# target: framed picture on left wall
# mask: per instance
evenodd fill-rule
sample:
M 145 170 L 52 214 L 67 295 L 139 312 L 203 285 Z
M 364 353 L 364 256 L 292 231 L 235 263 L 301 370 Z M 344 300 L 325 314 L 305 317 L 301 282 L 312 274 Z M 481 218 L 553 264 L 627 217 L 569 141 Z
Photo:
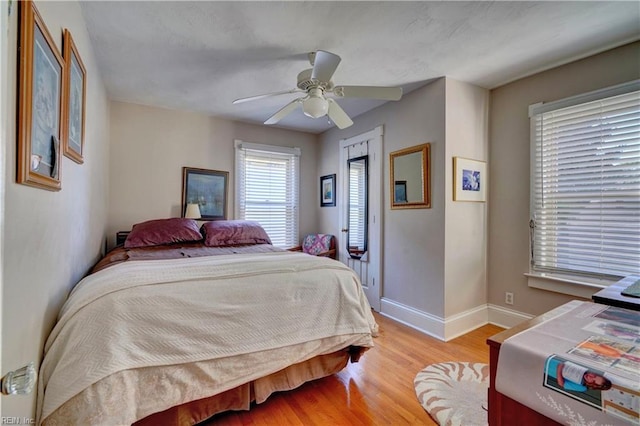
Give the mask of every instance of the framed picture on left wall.
M 61 190 L 60 168 L 61 156 L 60 142 L 63 136 L 65 89 L 64 75 L 65 63 L 33 1 L 27 0 L 19 2 L 20 12 L 18 119 L 17 182 L 23 184 L 53 191 Z
M 65 79 L 66 94 L 64 107 L 65 113 L 65 119 L 63 125 L 63 154 L 77 163 L 82 164 L 83 160 L 85 117 L 86 77 L 86 71 L 70 32 L 65 28 L 63 38 L 63 56 L 66 62 Z
M 227 214 L 228 172 L 188 167 L 183 167 L 182 204 L 182 217 L 186 216 L 185 215 L 187 204 L 197 204 L 199 208 L 202 220 L 227 220 Z

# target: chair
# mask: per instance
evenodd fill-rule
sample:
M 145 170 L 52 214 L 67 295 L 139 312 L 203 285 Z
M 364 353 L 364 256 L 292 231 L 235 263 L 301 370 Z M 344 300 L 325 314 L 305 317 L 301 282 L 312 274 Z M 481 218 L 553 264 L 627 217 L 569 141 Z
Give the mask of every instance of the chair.
M 288 249 L 291 251 L 301 251 L 308 254 L 318 256 L 328 257 L 333 259 L 337 259 L 336 244 L 336 239 L 334 235 L 328 234 L 309 234 L 304 237 L 301 245 Z

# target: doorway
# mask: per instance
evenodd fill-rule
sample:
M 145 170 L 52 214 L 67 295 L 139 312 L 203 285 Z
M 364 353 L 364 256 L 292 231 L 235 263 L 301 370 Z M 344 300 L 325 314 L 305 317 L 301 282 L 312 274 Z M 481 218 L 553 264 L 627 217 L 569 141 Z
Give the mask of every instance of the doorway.
M 376 311 L 380 311 L 380 302 L 382 291 L 382 190 L 383 161 L 382 148 L 383 127 L 379 126 L 368 132 L 340 141 L 340 164 L 338 181 L 340 190 L 339 214 L 340 218 L 339 249 L 339 260 L 354 270 L 359 277 L 365 294 L 372 308 Z M 362 191 L 362 186 L 350 185 L 350 166 L 354 161 L 366 158 L 366 214 L 357 225 L 353 220 L 359 216 L 350 212 L 350 202 L 356 198 L 360 199 L 361 193 L 350 198 L 350 191 L 355 187 Z M 361 241 L 363 236 L 366 243 L 365 250 L 354 250 L 352 242 Z M 350 235 L 350 229 L 357 229 L 360 235 Z

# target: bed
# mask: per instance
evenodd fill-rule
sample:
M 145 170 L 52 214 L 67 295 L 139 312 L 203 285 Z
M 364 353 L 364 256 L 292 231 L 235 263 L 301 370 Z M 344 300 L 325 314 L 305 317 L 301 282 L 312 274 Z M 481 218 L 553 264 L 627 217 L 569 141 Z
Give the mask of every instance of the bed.
M 273 392 L 293 389 L 308 381 L 336 373 L 372 347 L 377 327 L 357 276 L 348 267 L 334 260 L 275 248 L 264 231 L 256 222 L 236 221 L 206 222 L 200 230 L 191 219 L 160 219 L 135 225 L 124 244 L 108 253 L 71 292 L 45 345 L 45 355 L 40 369 L 38 391 L 38 423 L 46 425 L 93 424 L 169 424 L 192 425 L 226 410 L 248 410 L 252 403 L 263 403 Z

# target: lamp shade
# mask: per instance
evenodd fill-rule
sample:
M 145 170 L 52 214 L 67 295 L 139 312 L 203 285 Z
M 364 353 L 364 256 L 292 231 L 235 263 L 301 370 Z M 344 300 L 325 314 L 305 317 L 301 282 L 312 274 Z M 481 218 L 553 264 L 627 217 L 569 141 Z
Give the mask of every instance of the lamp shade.
M 323 116 L 327 114 L 328 108 L 328 103 L 326 99 L 319 97 L 311 97 L 303 101 L 303 110 L 304 114 L 312 118 L 318 118 Z
M 191 204 L 187 204 L 185 211 L 185 218 L 198 219 L 202 218 L 201 217 L 201 213 L 199 207 L 199 205 L 194 203 L 189 203 Z

